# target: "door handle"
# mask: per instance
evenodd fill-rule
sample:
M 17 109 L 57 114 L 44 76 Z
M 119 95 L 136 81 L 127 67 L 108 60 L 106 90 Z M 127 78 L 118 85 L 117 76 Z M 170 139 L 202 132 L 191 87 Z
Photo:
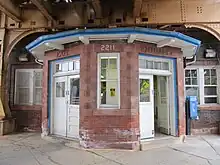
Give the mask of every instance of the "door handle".
M 66 95 L 69 95 L 69 91 L 66 91 Z

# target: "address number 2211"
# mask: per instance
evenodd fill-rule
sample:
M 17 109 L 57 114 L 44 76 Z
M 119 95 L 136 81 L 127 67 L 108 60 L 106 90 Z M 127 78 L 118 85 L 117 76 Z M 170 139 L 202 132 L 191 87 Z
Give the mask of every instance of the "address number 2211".
M 115 45 L 101 45 L 101 51 L 114 51 L 115 49 Z

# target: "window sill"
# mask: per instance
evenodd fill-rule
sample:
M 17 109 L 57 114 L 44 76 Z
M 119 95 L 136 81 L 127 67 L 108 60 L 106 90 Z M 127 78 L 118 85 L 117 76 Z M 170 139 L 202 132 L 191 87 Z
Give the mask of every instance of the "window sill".
M 212 111 L 210 110 L 216 111 L 220 111 L 220 104 L 202 104 L 204 105 L 199 105 L 198 107 L 200 111 L 201 109 L 201 111 L 203 110 L 207 110 L 210 111 L 208 110 Z
M 93 111 L 93 115 L 96 116 L 123 116 L 128 115 L 129 112 L 130 114 L 130 110 L 115 109 L 112 109 L 109 108 L 105 109 L 98 109 Z
M 11 110 L 40 110 L 38 111 L 42 110 L 42 106 L 40 105 L 13 105 L 12 107 L 11 105 Z

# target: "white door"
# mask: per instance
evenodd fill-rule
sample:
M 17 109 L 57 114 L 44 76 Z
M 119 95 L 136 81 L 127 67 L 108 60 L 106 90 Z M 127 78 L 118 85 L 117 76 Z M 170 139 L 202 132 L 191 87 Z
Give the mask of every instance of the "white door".
M 140 95 L 139 106 L 140 124 L 140 135 L 141 139 L 151 138 L 154 137 L 154 106 L 153 87 L 153 75 L 140 75 L 139 78 L 140 87 L 139 91 Z
M 66 85 L 67 87 L 66 81 L 66 77 L 58 77 L 56 78 L 55 79 L 55 83 L 54 88 L 55 86 L 54 93 L 54 99 L 53 122 L 53 134 L 59 135 L 62 136 L 66 136 L 66 111 L 67 107 L 66 102 L 67 102 L 66 97 Z
M 169 121 L 169 109 L 168 88 L 168 77 L 164 76 L 158 76 L 157 78 L 158 96 L 157 100 L 158 114 L 158 124 L 161 133 L 170 134 Z
M 68 79 L 68 100 L 67 117 L 67 137 L 75 138 L 79 138 L 79 102 L 80 82 L 79 75 L 75 76 L 69 76 Z

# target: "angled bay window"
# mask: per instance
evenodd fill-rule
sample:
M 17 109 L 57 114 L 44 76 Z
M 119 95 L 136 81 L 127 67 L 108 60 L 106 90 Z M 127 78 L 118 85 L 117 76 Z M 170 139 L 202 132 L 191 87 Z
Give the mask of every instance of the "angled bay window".
M 19 105 L 41 105 L 42 99 L 42 73 L 43 75 L 42 69 L 16 69 L 15 78 L 15 93 L 14 104 Z
M 119 65 L 119 54 L 117 53 L 100 53 L 98 57 L 98 99 L 98 108 L 119 108 L 120 101 L 119 78 L 119 70 L 120 72 Z
M 218 98 L 217 93 L 217 76 L 216 69 L 211 67 L 209 68 L 197 67 L 199 68 L 186 69 L 185 72 L 185 95 L 188 96 L 196 96 L 198 97 L 198 101 L 200 104 L 204 104 L 217 103 Z

